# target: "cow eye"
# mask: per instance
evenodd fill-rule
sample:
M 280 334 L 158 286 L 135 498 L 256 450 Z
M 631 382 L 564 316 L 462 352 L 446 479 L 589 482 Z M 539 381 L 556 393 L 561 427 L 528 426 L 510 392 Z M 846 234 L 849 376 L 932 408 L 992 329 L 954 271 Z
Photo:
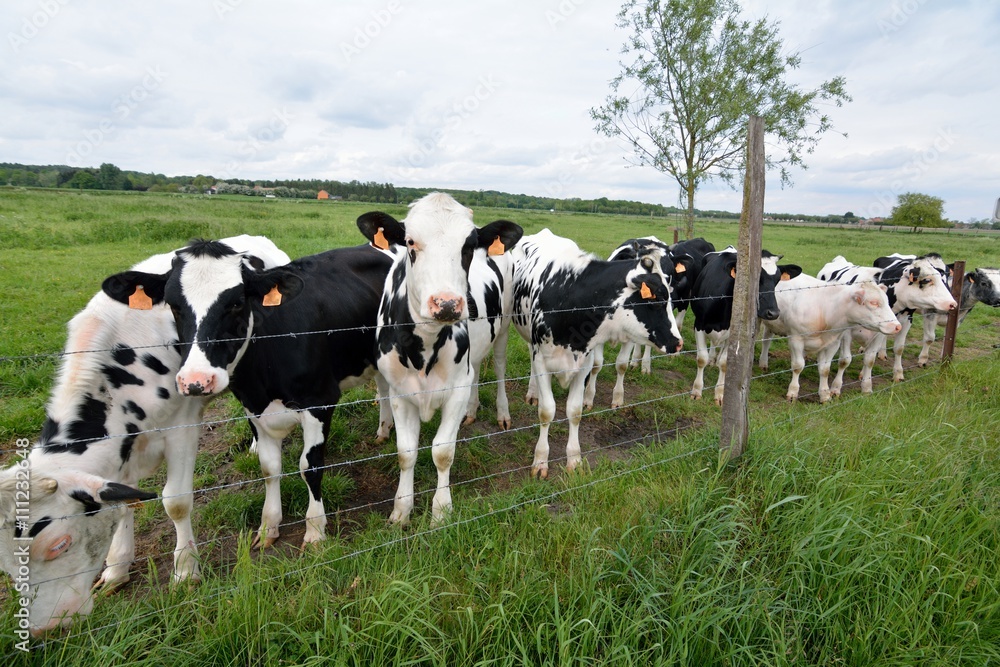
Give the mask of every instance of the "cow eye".
M 409 248 L 414 248 L 416 244 L 414 240 L 412 238 L 408 238 L 407 237 L 406 242 Z
M 653 260 L 647 257 L 640 262 L 645 270 L 651 272 L 653 268 Z

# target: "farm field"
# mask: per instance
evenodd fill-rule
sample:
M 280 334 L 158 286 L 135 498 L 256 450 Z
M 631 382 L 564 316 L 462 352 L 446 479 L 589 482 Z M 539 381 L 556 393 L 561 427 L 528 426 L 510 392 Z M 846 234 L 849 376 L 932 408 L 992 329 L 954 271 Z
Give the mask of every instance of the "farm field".
M 594 409 L 580 431 L 590 472 L 538 482 L 526 480 L 535 438 L 535 408 L 523 404 L 528 362 L 525 344 L 512 335 L 508 372 L 514 430 L 495 436 L 492 389 L 484 386 L 478 423 L 464 429 L 453 469 L 455 519 L 438 530 L 428 526 L 429 493 L 418 497 L 413 526 L 404 530 L 384 526 L 396 480 L 395 441 L 376 445 L 372 386 L 347 393 L 332 425 L 326 462 L 373 459 L 328 471 L 324 482 L 331 538 L 299 553 L 307 491 L 295 474 L 281 481 L 287 526 L 275 550 L 261 555 L 248 549 L 264 497 L 262 482 L 217 489 L 260 477 L 255 457 L 244 451 L 249 433 L 232 398 L 218 398 L 208 416 L 222 422 L 206 434 L 196 469 L 196 500 L 195 525 L 206 575 L 198 586 L 168 586 L 172 530 L 158 502 L 137 511 L 140 561 L 123 591 L 97 601 L 94 614 L 64 640 L 52 640 L 26 659 L 41 664 L 300 664 L 332 658 L 334 664 L 793 664 L 983 664 L 1000 661 L 1000 459 L 1000 362 L 992 346 L 1000 340 L 1000 315 L 979 305 L 958 331 L 957 360 L 947 368 L 911 369 L 919 349 L 919 322 L 912 329 L 906 352 L 907 382 L 896 386 L 880 378 L 873 397 L 863 397 L 853 382 L 841 398 L 821 407 L 816 398 L 817 370 L 807 367 L 799 403 L 784 402 L 789 357 L 783 343 L 773 345 L 771 372 L 753 382 L 751 397 L 753 435 L 748 453 L 735 464 L 720 464 L 716 451 L 718 407 L 686 398 L 694 373 L 692 316 L 686 317 L 684 354 L 654 360 L 654 375 L 628 374 L 625 409 L 609 411 L 614 353 L 608 353 Z M 37 438 L 56 361 L 50 354 L 62 349 L 66 323 L 99 288 L 102 278 L 197 236 L 215 238 L 242 233 L 267 235 L 292 257 L 363 242 L 353 222 L 363 212 L 382 209 L 402 219 L 405 206 L 241 198 L 0 189 L 0 448 L 10 450 L 16 438 Z M 890 252 L 940 252 L 947 261 L 966 259 L 968 268 L 1000 265 L 1000 238 L 766 226 L 762 245 L 812 274 L 838 253 L 861 265 Z M 477 225 L 506 217 L 533 234 L 546 226 L 603 256 L 627 238 L 653 234 L 670 241 L 674 223 L 651 219 L 484 209 L 475 211 Z M 698 222 L 697 232 L 721 248 L 737 239 L 734 223 Z M 422 451 L 415 480 L 418 493 L 433 488 L 434 466 Z M 286 446 L 286 470 L 295 471 L 300 444 L 297 433 Z M 555 473 L 566 429 L 553 428 Z M 0 652 L 14 655 L 12 633 L 0 630 Z M 14 601 L 4 598 L 0 629 L 13 617 Z M 875 373 L 891 375 L 891 362 L 878 362 Z M 162 477 L 142 485 L 155 490 Z

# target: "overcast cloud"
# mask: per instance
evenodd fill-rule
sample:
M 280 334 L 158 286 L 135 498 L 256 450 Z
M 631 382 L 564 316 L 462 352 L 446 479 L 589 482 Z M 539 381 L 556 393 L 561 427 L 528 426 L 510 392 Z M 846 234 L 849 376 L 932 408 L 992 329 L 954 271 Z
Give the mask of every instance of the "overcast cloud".
M 605 100 L 626 34 L 613 27 L 620 3 L 602 0 L 505 0 L 501 2 L 383 0 L 347 3 L 306 1 L 214 0 L 143 3 L 102 0 L 5 0 L 0 9 L 4 56 L 0 76 L 0 161 L 88 166 L 111 162 L 124 169 L 234 178 L 323 178 L 585 198 L 610 197 L 677 205 L 679 191 L 670 178 L 649 168 L 626 168 L 626 149 L 595 134 L 588 110 Z M 803 63 L 793 78 L 805 88 L 844 74 L 854 103 L 830 110 L 837 132 L 829 132 L 787 189 L 768 183 L 766 211 L 816 214 L 886 215 L 901 192 L 918 191 L 944 198 L 946 216 L 961 220 L 989 217 L 998 195 L 1000 4 L 989 0 L 811 0 L 799 2 L 744 0 L 747 15 L 777 19 L 788 50 L 801 52 Z M 698 208 L 739 210 L 740 193 L 711 182 L 698 193 Z

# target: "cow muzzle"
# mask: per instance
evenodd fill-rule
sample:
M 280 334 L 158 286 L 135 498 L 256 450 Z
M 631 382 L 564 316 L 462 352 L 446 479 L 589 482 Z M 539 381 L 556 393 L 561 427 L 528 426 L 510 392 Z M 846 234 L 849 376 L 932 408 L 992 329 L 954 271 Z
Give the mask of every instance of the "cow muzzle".
M 772 308 L 761 310 L 758 313 L 758 317 L 761 319 L 771 321 L 776 320 L 779 316 L 779 310 Z
M 465 306 L 465 301 L 464 297 L 458 295 L 446 293 L 432 295 L 427 302 L 429 313 L 434 320 L 440 322 L 454 322 L 461 319 Z
M 217 373 L 193 372 L 186 373 L 178 373 L 176 380 L 178 391 L 181 395 L 188 396 L 192 396 L 213 395 L 221 389 Z

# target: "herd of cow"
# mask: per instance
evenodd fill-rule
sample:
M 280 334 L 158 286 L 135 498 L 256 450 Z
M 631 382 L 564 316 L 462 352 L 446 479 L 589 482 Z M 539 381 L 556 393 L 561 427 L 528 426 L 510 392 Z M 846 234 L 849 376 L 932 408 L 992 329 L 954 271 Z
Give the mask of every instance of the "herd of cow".
M 14 521 L 15 493 L 21 489 L 13 468 L 0 472 L 0 558 L 5 571 L 16 577 L 15 550 L 30 538 L 31 628 L 35 636 L 64 626 L 92 609 L 92 588 L 112 588 L 127 581 L 134 556 L 133 503 L 158 497 L 135 487 L 166 460 L 167 474 L 161 500 L 176 529 L 174 580 L 197 579 L 198 564 L 192 525 L 193 473 L 203 412 L 210 398 L 228 389 L 242 403 L 251 424 L 267 492 L 255 545 L 266 548 L 278 538 L 282 517 L 279 490 L 282 439 L 301 424 L 304 442 L 299 470 L 310 491 L 304 542 L 323 540 L 327 521 L 320 490 L 331 413 L 344 390 L 374 378 L 380 395 L 379 441 L 395 426 L 401 476 L 389 521 L 405 524 L 412 510 L 420 424 L 442 411 L 431 449 L 439 479 L 432 503 L 433 520 L 442 521 L 451 505 L 449 474 L 459 427 L 477 417 L 479 368 L 492 350 L 497 381 L 497 420 L 502 429 L 512 426 L 504 384 L 508 332 L 511 324 L 530 346 L 532 368 L 527 400 L 537 402 L 540 427 L 531 474 L 548 476 L 548 429 L 556 414 L 551 377 L 568 387 L 566 468 L 580 465 L 579 425 L 584 408 L 592 406 L 605 342 L 621 342 L 612 404 L 623 405 L 623 373 L 644 345 L 643 370 L 648 373 L 651 348 L 668 355 L 683 349 L 679 327 L 689 306 L 693 310 L 698 368 L 691 395 L 700 399 L 707 364 L 720 368 L 714 399 L 721 404 L 737 257 L 732 247 L 719 251 L 701 238 L 668 246 L 652 238 L 628 240 L 605 262 L 546 230 L 526 237 L 518 225 L 501 219 L 477 229 L 470 211 L 446 194 L 433 193 L 412 204 L 404 222 L 378 212 L 362 215 L 356 224 L 369 243 L 292 260 L 267 239 L 245 235 L 217 241 L 196 241 L 174 252 L 153 257 L 104 281 L 102 289 L 69 324 L 68 340 L 39 441 L 30 451 L 30 522 Z M 806 353 L 819 359 L 821 402 L 840 393 L 854 338 L 865 343 L 862 391 L 871 392 L 871 368 L 888 336 L 894 337 L 895 380 L 903 379 L 902 351 L 913 310 L 924 312 L 924 364 L 938 314 L 955 310 L 947 268 L 938 255 L 885 257 L 873 267 L 854 266 L 838 256 L 814 278 L 762 251 L 757 314 L 766 329 L 760 363 L 766 369 L 771 334 L 788 338 L 793 376 L 786 397 L 796 399 Z M 961 301 L 962 316 L 978 301 L 1000 307 L 998 271 L 980 268 L 966 275 Z M 828 386 L 832 357 L 840 352 L 838 374 Z

